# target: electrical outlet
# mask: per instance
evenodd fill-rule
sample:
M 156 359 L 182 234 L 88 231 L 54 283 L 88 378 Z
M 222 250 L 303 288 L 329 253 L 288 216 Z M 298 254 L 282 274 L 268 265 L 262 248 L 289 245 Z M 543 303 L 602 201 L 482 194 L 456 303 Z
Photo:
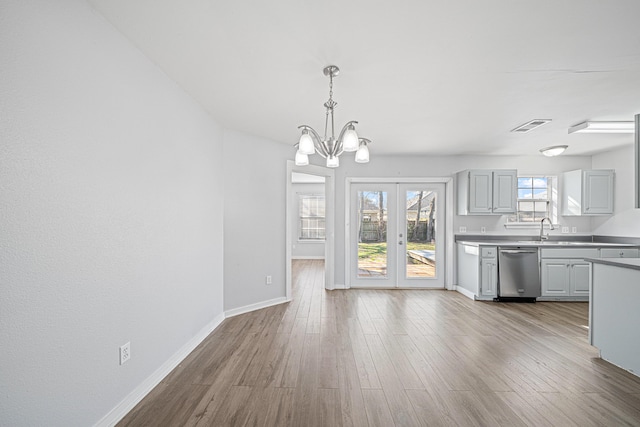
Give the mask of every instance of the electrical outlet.
M 467 230 L 466 226 L 460 226 L 459 228 L 459 232 L 462 233 L 466 233 L 467 231 Z
M 561 232 L 564 233 L 569 233 L 569 227 L 567 226 L 562 226 Z
M 572 227 L 572 233 L 577 233 L 577 227 L 573 226 L 575 227 Z
M 486 227 L 482 226 L 484 227 L 481 227 L 480 231 L 482 232 L 480 233 L 484 233 L 482 234 L 486 233 Z
M 268 275 L 266 277 L 266 283 L 267 285 L 271 285 L 272 283 L 272 276 Z
M 127 342 L 127 343 L 121 346 L 120 347 L 120 365 L 122 365 L 127 362 L 130 358 L 131 357 L 130 346 L 130 342 Z

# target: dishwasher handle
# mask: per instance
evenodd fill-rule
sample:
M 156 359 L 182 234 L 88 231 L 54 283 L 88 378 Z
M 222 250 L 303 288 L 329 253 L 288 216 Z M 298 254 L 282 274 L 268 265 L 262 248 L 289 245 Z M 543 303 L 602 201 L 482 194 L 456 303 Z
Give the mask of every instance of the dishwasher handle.
M 500 253 L 514 254 L 525 253 L 537 253 L 537 249 L 521 250 L 523 249 L 503 249 L 499 251 L 501 252 Z

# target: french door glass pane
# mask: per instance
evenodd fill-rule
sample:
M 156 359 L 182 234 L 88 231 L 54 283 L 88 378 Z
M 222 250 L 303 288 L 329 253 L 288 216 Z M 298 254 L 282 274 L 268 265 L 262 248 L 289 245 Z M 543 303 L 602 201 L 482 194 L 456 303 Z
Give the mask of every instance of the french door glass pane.
M 436 192 L 428 189 L 406 190 L 406 246 L 406 278 L 435 277 L 436 273 L 436 226 L 435 222 L 436 216 Z
M 369 277 L 377 277 L 386 278 L 388 258 L 387 253 L 387 203 L 388 197 L 386 191 L 358 191 L 358 273 L 358 277 L 362 278 Z

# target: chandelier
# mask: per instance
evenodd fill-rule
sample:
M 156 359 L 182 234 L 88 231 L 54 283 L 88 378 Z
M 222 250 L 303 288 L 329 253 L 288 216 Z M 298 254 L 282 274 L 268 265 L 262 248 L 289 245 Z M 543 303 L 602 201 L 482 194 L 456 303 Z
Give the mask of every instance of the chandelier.
M 369 153 L 367 145 L 372 141 L 358 137 L 354 125 L 359 123 L 355 121 L 349 121 L 344 126 L 336 139 L 334 129 L 334 110 L 337 104 L 333 99 L 333 78 L 339 74 L 339 68 L 333 64 L 323 68 L 324 75 L 329 77 L 329 99 L 324 104 L 326 111 L 324 137 L 320 136 L 314 129 L 307 125 L 302 125 L 298 127 L 302 132 L 299 142 L 295 145 L 298 149 L 295 156 L 295 165 L 300 166 L 309 165 L 308 156 L 317 153 L 326 159 L 326 167 L 334 168 L 339 166 L 339 156 L 344 152 L 356 152 L 355 161 L 359 163 L 369 163 Z

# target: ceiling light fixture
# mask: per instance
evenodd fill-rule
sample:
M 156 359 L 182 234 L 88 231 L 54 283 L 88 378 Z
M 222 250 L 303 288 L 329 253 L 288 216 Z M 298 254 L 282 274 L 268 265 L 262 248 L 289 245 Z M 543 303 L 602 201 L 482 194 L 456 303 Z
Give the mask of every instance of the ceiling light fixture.
M 358 138 L 354 125 L 359 123 L 355 121 L 350 121 L 346 123 L 336 139 L 334 132 L 334 110 L 337 104 L 333 99 L 333 78 L 339 74 L 339 68 L 333 64 L 323 68 L 324 75 L 329 77 L 329 99 L 324 104 L 326 111 L 324 137 L 320 137 L 314 129 L 307 125 L 302 125 L 298 127 L 302 132 L 299 142 L 294 145 L 298 148 L 295 158 L 295 165 L 300 166 L 309 165 L 308 156 L 316 152 L 326 159 L 326 166 L 332 168 L 339 167 L 339 156 L 344 152 L 356 152 L 355 161 L 359 163 L 369 163 L 369 151 L 367 146 L 371 141 L 365 138 Z
M 556 145 L 558 146 L 553 146 L 541 149 L 540 152 L 544 155 L 548 157 L 558 156 L 559 155 L 563 153 L 568 147 L 567 145 Z
M 634 133 L 635 125 L 633 121 L 586 121 L 569 128 L 568 131 L 569 134 L 574 133 Z

